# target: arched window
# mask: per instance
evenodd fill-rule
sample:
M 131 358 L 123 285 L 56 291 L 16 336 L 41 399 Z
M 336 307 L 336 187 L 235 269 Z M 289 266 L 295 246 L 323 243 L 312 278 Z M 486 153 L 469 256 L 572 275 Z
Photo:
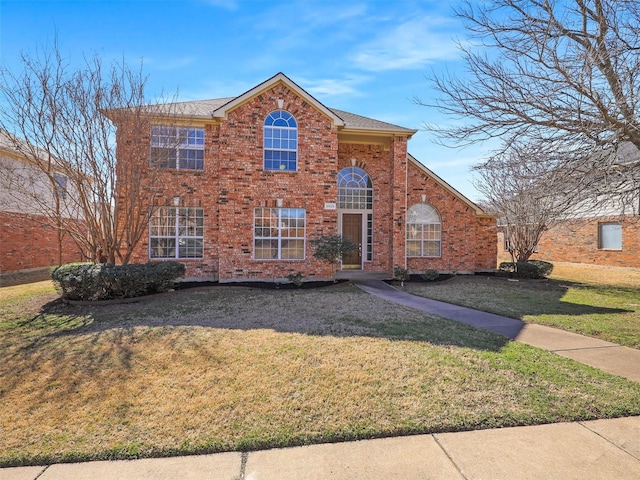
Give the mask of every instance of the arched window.
M 441 257 L 441 236 L 442 228 L 440 215 L 437 209 L 429 204 L 423 203 L 419 203 L 410 207 L 407 214 L 406 243 L 406 255 L 410 257 Z
M 338 172 L 338 208 L 351 209 L 372 209 L 373 195 L 372 183 L 369 176 L 363 169 L 356 167 L 348 167 Z
M 283 110 L 277 110 L 272 112 L 265 118 L 263 138 L 264 166 L 265 171 L 266 170 L 297 171 L 297 123 L 294 117 L 290 113 Z

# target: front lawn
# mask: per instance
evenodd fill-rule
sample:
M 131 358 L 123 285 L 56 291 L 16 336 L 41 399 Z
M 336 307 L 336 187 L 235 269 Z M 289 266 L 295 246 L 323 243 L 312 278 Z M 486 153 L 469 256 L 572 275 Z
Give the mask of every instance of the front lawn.
M 126 304 L 83 306 L 66 306 L 54 301 L 56 296 L 48 281 L 34 285 L 0 288 L 0 466 L 68 461 L 126 458 L 255 449 L 395 435 L 462 430 L 602 418 L 640 414 L 640 385 L 523 344 L 507 342 L 504 337 L 383 301 L 347 283 L 315 290 L 267 290 L 222 286 L 176 291 Z
M 609 341 L 634 348 L 640 348 L 640 289 L 636 287 L 601 283 L 596 284 L 580 283 L 564 279 L 551 279 L 544 281 L 530 280 L 510 281 L 501 277 L 471 276 L 459 276 L 443 282 L 425 283 L 414 282 L 405 284 L 405 290 L 410 293 L 446 302 L 523 320 L 527 322 L 547 325 Z

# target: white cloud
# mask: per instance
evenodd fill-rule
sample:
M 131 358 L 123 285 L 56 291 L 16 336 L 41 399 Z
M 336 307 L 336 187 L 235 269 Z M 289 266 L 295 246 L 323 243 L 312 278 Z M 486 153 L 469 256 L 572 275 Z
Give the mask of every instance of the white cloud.
M 367 77 L 361 76 L 348 76 L 342 79 L 319 79 L 297 78 L 296 82 L 302 86 L 308 92 L 315 96 L 322 97 L 333 97 L 341 95 L 357 96 L 361 95 L 357 86 L 367 81 Z
M 397 25 L 393 28 L 379 35 L 371 41 L 361 45 L 359 51 L 353 56 L 353 60 L 358 67 L 372 71 L 422 69 L 425 65 L 434 61 L 453 57 L 458 53 L 454 37 L 456 25 L 452 20 L 440 17 L 422 16 Z

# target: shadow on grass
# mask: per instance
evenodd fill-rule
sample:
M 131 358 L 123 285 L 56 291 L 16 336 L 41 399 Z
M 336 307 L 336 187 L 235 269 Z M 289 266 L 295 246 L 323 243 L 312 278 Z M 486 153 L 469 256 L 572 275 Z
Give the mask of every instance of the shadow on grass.
M 457 277 L 442 284 L 416 283 L 408 284 L 407 291 L 413 294 L 462 306 L 522 320 L 526 316 L 549 315 L 569 315 L 574 316 L 598 314 L 603 315 L 612 315 L 628 313 L 634 311 L 629 309 L 589 305 L 585 303 L 577 303 L 563 300 L 570 288 L 580 289 L 597 294 L 612 290 L 610 287 L 600 287 L 573 282 L 554 280 L 529 280 L 511 281 L 505 278 L 472 276 L 474 277 Z M 621 292 L 625 289 L 615 289 Z
M 215 286 L 191 288 L 138 299 L 134 302 L 124 303 L 67 305 L 57 300 L 42 307 L 42 315 L 75 318 L 75 326 L 66 326 L 44 336 L 50 338 L 120 329 L 191 326 L 239 330 L 269 329 L 277 332 L 309 335 L 342 337 L 359 336 L 397 340 L 428 342 L 433 344 L 472 348 L 480 350 L 500 351 L 509 340 L 504 336 L 386 301 L 366 293 L 349 283 L 343 283 L 319 289 L 269 291 L 258 288 L 231 286 Z

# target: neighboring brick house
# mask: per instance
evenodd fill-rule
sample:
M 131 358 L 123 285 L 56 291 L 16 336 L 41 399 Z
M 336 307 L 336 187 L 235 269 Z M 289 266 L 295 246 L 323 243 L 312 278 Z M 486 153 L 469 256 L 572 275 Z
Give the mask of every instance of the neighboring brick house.
M 495 218 L 488 215 L 407 153 L 407 142 L 417 131 L 326 107 L 281 72 L 238 97 L 179 103 L 180 116 L 153 119 L 149 125 L 149 137 L 133 139 L 125 127 L 118 127 L 119 162 L 132 161 L 140 147 L 146 145 L 159 207 L 151 219 L 148 238 L 144 238 L 134 252 L 133 261 L 177 259 L 186 265 L 188 278 L 215 279 L 222 282 L 254 280 L 281 280 L 300 271 L 308 280 L 332 278 L 332 267 L 314 258 L 312 240 L 320 235 L 341 234 L 357 243 L 360 248 L 344 259 L 339 269 L 383 273 L 390 277 L 396 265 L 418 272 L 430 269 L 468 273 L 493 269 L 496 264 L 496 237 Z
M 46 219 L 40 207 L 46 203 L 53 204 L 55 195 L 67 195 L 66 178 L 63 174 L 54 173 L 54 178 L 57 183 L 56 191 L 52 192 L 49 181 L 43 175 L 23 154 L 18 153 L 14 146 L 16 139 L 5 132 L 0 130 L 0 286 L 48 277 L 48 267 L 64 263 L 82 260 L 82 256 L 73 242 L 67 241 L 58 242 L 58 230 L 49 226 L 51 222 Z M 39 205 L 34 200 L 35 195 L 38 199 Z
M 567 219 L 551 226 L 544 232 L 531 258 L 553 262 L 575 263 L 606 266 L 640 268 L 640 197 L 627 194 L 623 198 L 619 192 L 612 191 L 611 193 L 602 193 L 595 198 L 585 196 L 582 202 L 577 202 L 565 215 Z M 619 162 L 629 165 L 640 164 L 640 152 L 633 144 L 627 142 L 620 145 L 616 153 Z M 504 234 L 499 227 L 498 240 L 498 253 L 499 261 L 511 261 L 504 238 Z
M 637 216 L 616 216 L 577 220 L 563 223 L 546 231 L 539 242 L 537 251 L 532 258 L 554 262 L 582 263 L 595 265 L 640 268 L 640 222 Z

